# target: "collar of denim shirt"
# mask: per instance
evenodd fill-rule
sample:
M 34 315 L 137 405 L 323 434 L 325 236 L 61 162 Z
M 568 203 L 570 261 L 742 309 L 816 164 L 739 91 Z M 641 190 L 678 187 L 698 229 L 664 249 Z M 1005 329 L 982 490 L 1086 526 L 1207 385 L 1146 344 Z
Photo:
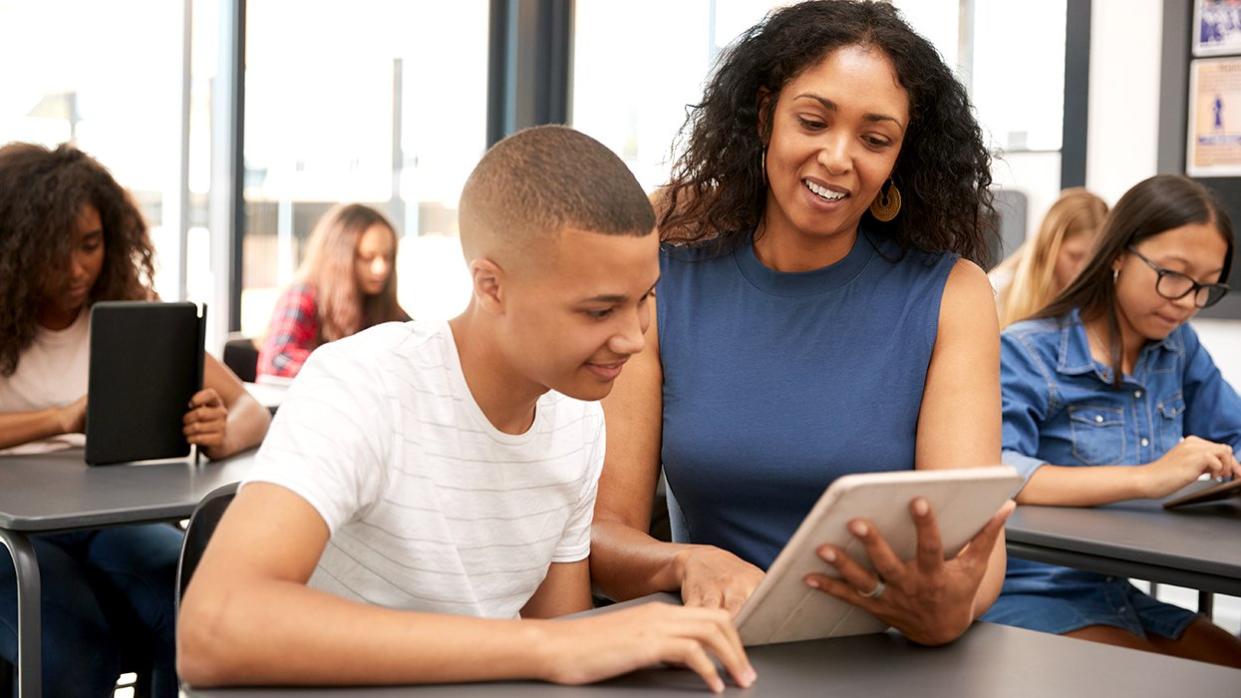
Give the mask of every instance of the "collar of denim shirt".
M 1094 372 L 1101 381 L 1108 384 L 1112 383 L 1112 368 L 1094 360 L 1091 354 L 1087 333 L 1078 309 L 1073 308 L 1061 324 L 1057 371 L 1064 375 L 1079 375 Z M 1141 372 L 1140 368 L 1151 353 L 1161 351 L 1183 353 L 1184 349 L 1181 327 L 1177 328 L 1161 341 L 1148 343 L 1142 350 L 1135 366 L 1135 374 Z

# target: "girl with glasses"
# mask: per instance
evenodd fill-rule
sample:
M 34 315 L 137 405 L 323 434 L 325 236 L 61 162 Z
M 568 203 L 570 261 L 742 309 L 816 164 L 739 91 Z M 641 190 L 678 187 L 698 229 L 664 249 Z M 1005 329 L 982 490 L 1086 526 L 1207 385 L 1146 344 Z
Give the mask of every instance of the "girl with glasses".
M 1241 477 L 1241 397 L 1223 378 L 1187 320 L 1227 295 L 1234 241 L 1230 218 L 1206 188 L 1182 176 L 1158 175 L 1139 183 L 1123 196 L 1104 223 L 1095 256 L 1072 284 L 1030 320 L 1011 325 L 1002 335 L 1003 460 L 1029 477 L 1018 503 L 1065 506 L 1090 506 L 1137 498 L 1162 498 L 1207 475 L 1218 477 Z M 1241 641 L 1200 616 L 1149 597 L 1123 579 L 1010 558 L 1002 595 L 984 619 L 1123 646 L 1241 667 Z

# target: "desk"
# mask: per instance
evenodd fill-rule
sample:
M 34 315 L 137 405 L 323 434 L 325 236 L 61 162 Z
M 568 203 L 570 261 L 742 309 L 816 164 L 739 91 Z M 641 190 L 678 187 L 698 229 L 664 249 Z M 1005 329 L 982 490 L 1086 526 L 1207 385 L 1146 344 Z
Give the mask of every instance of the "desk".
M 1210 592 L 1241 596 L 1241 500 L 1233 499 L 1163 511 L 1162 500 L 1135 500 L 1088 508 L 1019 505 L 1006 526 L 1007 552 L 1014 557 L 1077 568 L 1114 576 L 1129 577 L 1199 589 L 1208 609 Z
M 242 480 L 253 463 L 253 451 L 216 462 L 195 465 L 187 460 L 136 465 L 87 466 L 80 448 L 48 454 L 0 457 L 0 540 L 13 556 L 18 592 L 18 681 L 20 698 L 38 698 L 41 694 L 41 630 L 39 570 L 28 535 L 104 527 L 114 525 L 159 522 L 187 518 L 204 495 L 220 486 Z
M 727 689 L 724 695 L 789 698 L 825 696 L 879 698 L 990 698 L 1048 696 L 1089 698 L 1192 695 L 1196 698 L 1236 698 L 1241 687 L 1241 671 L 994 624 L 978 623 L 960 640 L 946 647 L 929 648 L 914 646 L 895 633 L 879 634 L 751 648 L 748 655 L 760 678 L 749 690 Z M 310 694 L 318 698 L 439 698 L 506 696 L 521 698 L 657 698 L 667 696 L 711 695 L 697 675 L 685 670 L 644 670 L 594 686 L 564 687 L 532 682 L 505 682 L 441 686 L 322 689 L 183 689 L 188 698 L 291 698 Z

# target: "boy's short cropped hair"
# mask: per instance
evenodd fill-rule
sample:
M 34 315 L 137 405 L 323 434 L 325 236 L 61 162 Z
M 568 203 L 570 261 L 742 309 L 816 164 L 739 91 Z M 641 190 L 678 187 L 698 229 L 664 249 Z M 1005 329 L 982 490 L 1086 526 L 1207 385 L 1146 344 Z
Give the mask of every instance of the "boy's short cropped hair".
M 653 230 L 656 218 L 646 195 L 626 165 L 602 143 L 569 127 L 552 125 L 524 129 L 497 143 L 483 156 L 465 184 L 459 206 L 460 237 L 467 260 L 491 254 L 501 249 L 508 251 L 530 250 L 567 227 L 604 234 L 644 236 Z

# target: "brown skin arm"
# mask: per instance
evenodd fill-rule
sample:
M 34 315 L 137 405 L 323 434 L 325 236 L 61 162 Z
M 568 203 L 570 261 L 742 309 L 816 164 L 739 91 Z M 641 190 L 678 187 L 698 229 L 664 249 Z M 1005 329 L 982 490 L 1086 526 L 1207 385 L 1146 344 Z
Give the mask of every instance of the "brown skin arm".
M 223 458 L 256 446 L 265 435 L 270 422 L 270 413 L 246 392 L 243 385 L 234 373 L 208 354 L 204 363 L 204 388 L 194 396 L 184 418 L 186 436 L 190 443 L 199 445 L 211 459 Z M 0 448 L 7 448 L 68 433 L 83 432 L 87 398 L 83 397 L 69 405 L 37 411 L 0 414 Z
M 631 358 L 603 403 L 608 433 L 605 460 L 597 495 L 592 532 L 591 576 L 598 589 L 613 599 L 624 600 L 660 591 L 680 591 L 680 576 L 675 569 L 677 553 L 686 547 L 666 544 L 650 536 L 648 531 L 659 472 L 662 420 L 662 371 L 659 355 L 657 323 L 652 322 L 646 333 L 647 349 Z M 657 318 L 656 300 L 652 299 L 651 314 Z
M 305 586 L 329 539 L 328 527 L 307 501 L 281 486 L 256 482 L 244 488 L 229 507 L 207 549 L 183 599 L 178 626 L 178 673 L 193 685 L 254 684 L 365 684 L 499 679 L 526 675 L 534 662 L 535 636 L 518 622 L 403 612 L 346 600 Z
M 0 413 L 0 450 L 69 433 L 80 433 L 84 428 L 84 418 L 86 402 L 84 397 L 71 404 L 59 407 L 35 411 Z
M 1043 465 L 1034 472 L 1017 498 L 1018 503 L 1061 506 L 1092 506 L 1138 498 L 1162 498 L 1196 481 L 1203 475 L 1214 477 L 1241 477 L 1241 468 L 1230 445 L 1212 442 L 1190 435 L 1154 462 L 1139 466 L 1122 465 L 1074 466 Z
M 590 592 L 590 572 L 588 560 L 582 560 L 574 563 L 552 563 L 544 580 L 536 592 L 521 610 L 522 618 L 542 619 L 558 617 L 591 609 L 594 605 Z
M 603 402 L 609 437 L 596 504 L 592 536 L 591 575 L 598 590 L 615 600 L 624 600 L 660 591 L 680 592 L 685 605 L 725 609 L 734 615 L 763 578 L 762 570 L 715 546 L 662 543 L 648 534 L 654 493 L 659 475 L 662 422 L 662 372 L 659 355 L 657 323 L 652 323 L 647 332 L 647 349 L 633 357 Z
M 1007 565 L 1002 528 L 1014 504 L 1006 503 L 958 555 L 946 561 L 934 513 L 923 499 L 915 499 L 908 508 L 918 533 L 918 552 L 915 560 L 903 560 L 895 555 L 873 523 L 859 518 L 849 524 L 888 590 L 880 597 L 868 598 L 861 594 L 875 589 L 879 579 L 837 546 L 822 545 L 819 555 L 839 572 L 841 579 L 816 574 L 808 576 L 807 584 L 861 607 L 902 631 L 910 640 L 929 645 L 945 644 L 959 637 L 998 597 Z M 963 260 L 953 268 L 943 295 L 938 330 L 920 409 L 915 458 L 917 469 L 981 467 L 1000 462 L 999 330 L 991 288 L 982 270 Z
M 952 270 L 942 300 L 936 346 L 931 359 L 919 420 L 916 450 L 916 468 L 922 469 L 994 466 L 1000 463 L 1001 441 L 1001 420 L 999 327 L 992 289 L 984 272 L 972 263 L 962 260 Z M 985 612 L 999 595 L 1006 571 L 1005 539 L 1002 530 L 989 557 L 984 577 L 975 598 L 975 617 Z
M 590 618 L 553 622 L 542 620 L 498 620 L 398 610 L 351 601 L 305 586 L 330 538 L 327 526 L 312 506 L 293 492 L 277 485 L 258 482 L 244 487 L 221 521 L 184 596 L 177 625 L 178 674 L 194 686 L 245 685 L 343 685 L 437 683 L 515 679 L 541 679 L 561 683 L 588 683 L 663 662 L 686 665 L 718 692 L 725 687 L 710 656 L 722 662 L 737 683 L 747 687 L 754 677 L 734 628 L 722 611 L 649 605 Z M 522 611 L 531 616 L 554 615 L 590 607 L 585 562 L 552 565 L 547 578 Z
M 266 434 L 271 418 L 269 411 L 248 394 L 239 378 L 211 355 L 205 355 L 203 389 L 193 396 L 183 421 L 185 434 L 190 443 L 197 445 L 212 459 L 224 458 L 258 445 Z

